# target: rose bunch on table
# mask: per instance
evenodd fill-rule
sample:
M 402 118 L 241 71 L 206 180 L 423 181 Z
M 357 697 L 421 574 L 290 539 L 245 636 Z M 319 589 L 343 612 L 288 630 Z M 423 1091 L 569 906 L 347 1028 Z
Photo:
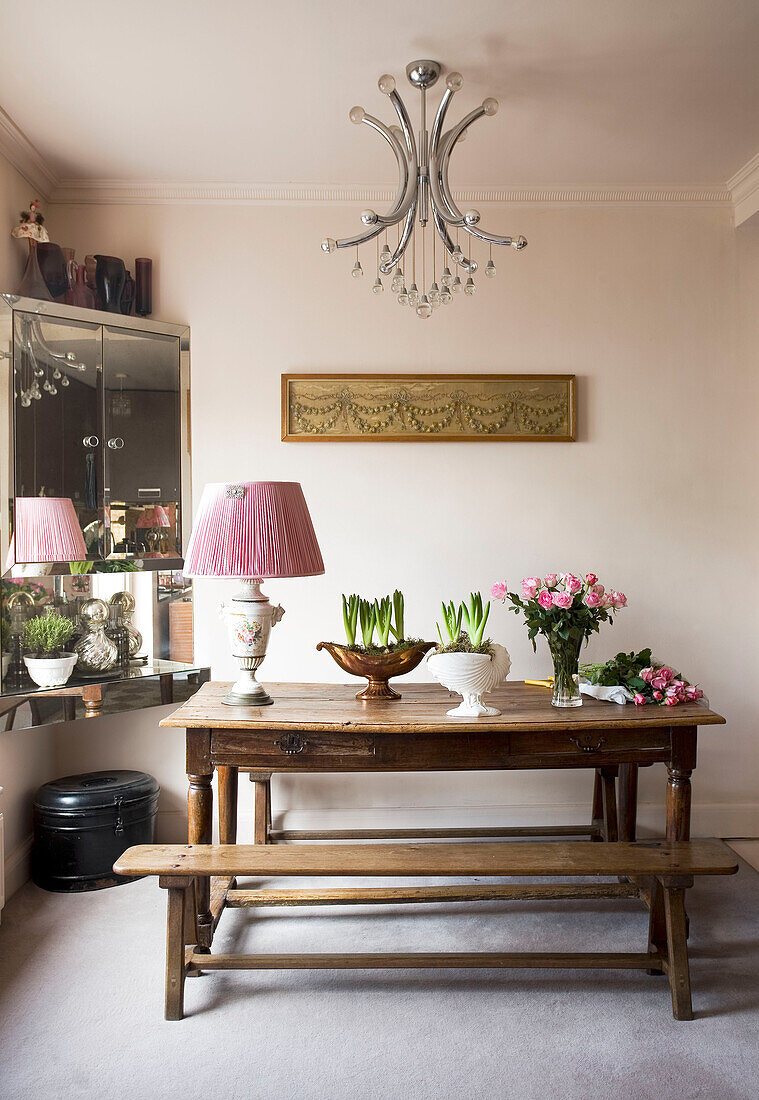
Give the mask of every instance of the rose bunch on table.
M 600 623 L 613 620 L 613 613 L 627 605 L 626 595 L 613 589 L 607 590 L 594 573 L 579 575 L 568 573 L 547 573 L 544 578 L 536 576 L 524 578 L 521 583 L 522 595 L 510 591 L 506 581 L 495 582 L 491 591 L 492 598 L 511 602 L 514 614 L 524 613 L 528 634 L 535 650 L 535 639 L 538 633 L 567 640 L 571 637 L 586 639 L 594 632 L 598 631 Z
M 601 664 L 588 664 L 580 666 L 580 673 L 591 683 L 606 686 L 625 686 L 633 695 L 636 706 L 654 703 L 671 707 L 688 702 L 696 702 L 703 697 L 703 691 L 686 680 L 671 666 L 657 662 L 652 659 L 650 647 L 636 653 L 618 653 L 615 658 Z

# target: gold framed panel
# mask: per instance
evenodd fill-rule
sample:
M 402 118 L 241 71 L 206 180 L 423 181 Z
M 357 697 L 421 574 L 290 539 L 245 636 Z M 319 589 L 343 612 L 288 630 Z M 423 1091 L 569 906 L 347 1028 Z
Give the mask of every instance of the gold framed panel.
M 282 374 L 281 404 L 283 441 L 386 442 L 526 441 L 573 442 L 576 437 L 575 375 L 554 374 L 328 374 Z

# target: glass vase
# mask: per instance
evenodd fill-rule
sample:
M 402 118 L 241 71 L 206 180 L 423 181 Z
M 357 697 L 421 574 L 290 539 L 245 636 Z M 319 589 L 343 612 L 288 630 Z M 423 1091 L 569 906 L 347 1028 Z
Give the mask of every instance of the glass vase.
M 582 698 L 579 685 L 579 658 L 584 637 L 563 639 L 553 635 L 547 637 L 553 663 L 554 677 L 552 706 L 563 708 L 578 707 L 582 705 Z

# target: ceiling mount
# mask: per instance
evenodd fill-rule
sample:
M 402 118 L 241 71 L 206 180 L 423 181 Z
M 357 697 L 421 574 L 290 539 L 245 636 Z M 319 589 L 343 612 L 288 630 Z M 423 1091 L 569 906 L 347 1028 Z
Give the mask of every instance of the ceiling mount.
M 420 89 L 424 89 L 432 87 L 437 81 L 441 73 L 441 64 L 435 61 L 426 59 L 428 60 L 417 60 L 406 65 L 406 74 L 408 79 L 411 84 Z

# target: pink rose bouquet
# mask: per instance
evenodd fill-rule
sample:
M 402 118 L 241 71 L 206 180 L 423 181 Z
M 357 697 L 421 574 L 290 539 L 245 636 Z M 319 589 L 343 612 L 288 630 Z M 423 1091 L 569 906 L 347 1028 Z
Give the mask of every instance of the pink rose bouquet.
M 535 576 L 525 578 L 521 583 L 521 595 L 509 591 L 505 581 L 496 582 L 491 591 L 492 599 L 509 600 L 514 614 L 524 614 L 530 640 L 535 651 L 537 634 L 543 634 L 547 639 L 554 665 L 554 706 L 581 706 L 578 671 L 579 655 L 583 642 L 605 622 L 613 622 L 613 613 L 626 606 L 627 599 L 623 592 L 605 589 L 595 574 L 549 573 L 543 578 Z
M 647 648 L 637 653 L 618 653 L 615 658 L 603 664 L 590 664 L 581 666 L 580 673 L 591 683 L 603 686 L 625 686 L 633 695 L 635 705 L 639 706 L 654 703 L 671 707 L 684 703 L 697 702 L 703 697 L 703 691 L 686 680 L 670 666 L 652 660 L 651 649 Z

